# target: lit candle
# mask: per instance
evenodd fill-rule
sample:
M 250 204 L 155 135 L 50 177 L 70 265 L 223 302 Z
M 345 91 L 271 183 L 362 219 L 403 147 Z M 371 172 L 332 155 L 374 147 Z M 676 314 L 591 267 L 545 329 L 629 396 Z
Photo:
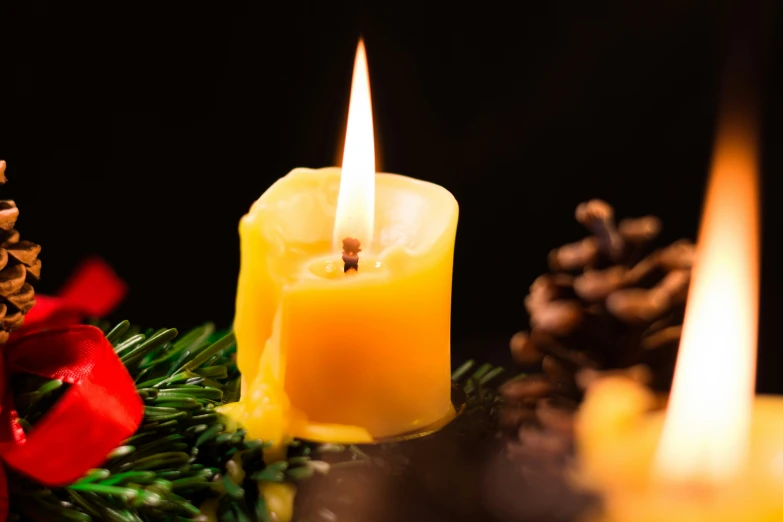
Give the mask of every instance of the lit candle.
M 295 169 L 268 189 L 240 222 L 241 262 L 234 326 L 238 344 L 238 364 L 243 376 L 241 401 L 223 406 L 220 411 L 242 424 L 253 437 L 279 442 L 290 436 L 314 440 L 340 442 L 367 442 L 420 430 L 452 415 L 450 369 L 450 308 L 453 253 L 459 207 L 451 194 L 441 186 L 393 174 L 376 174 L 369 82 L 364 47 L 360 41 L 356 56 L 342 168 Z
M 625 380 L 615 378 L 597 382 L 589 391 L 576 425 L 582 483 L 600 492 L 606 505 L 601 520 L 620 522 L 770 522 L 783 520 L 783 397 L 754 396 L 758 305 L 759 239 L 757 160 L 755 128 L 742 112 L 730 114 L 719 132 L 697 249 L 673 387 L 666 411 L 649 412 L 658 400 L 647 390 Z

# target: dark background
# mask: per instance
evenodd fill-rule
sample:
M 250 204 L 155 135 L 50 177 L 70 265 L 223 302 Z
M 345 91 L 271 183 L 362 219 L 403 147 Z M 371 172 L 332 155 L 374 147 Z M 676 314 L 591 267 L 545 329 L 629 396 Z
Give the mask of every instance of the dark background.
M 20 8 L 7 1 L 0 6 L 0 158 L 7 160 L 9 181 L 1 196 L 15 199 L 21 208 L 20 232 L 43 246 L 44 278 L 37 291 L 52 294 L 86 254 L 97 253 L 109 261 L 133 290 L 117 316 L 145 325 L 187 327 L 210 319 L 225 327 L 231 323 L 238 262 L 237 221 L 273 181 L 297 166 L 322 167 L 339 160 L 356 40 L 363 33 L 369 58 L 380 169 L 432 181 L 450 189 L 462 206 L 454 276 L 454 336 L 457 352 L 481 358 L 505 349 L 508 337 L 526 324 L 522 300 L 531 281 L 544 270 L 549 249 L 584 235 L 572 217 L 575 204 L 596 196 L 615 204 L 619 216 L 655 214 L 664 219 L 664 240 L 695 236 L 714 134 L 727 22 L 733 18 L 722 4 L 689 0 L 637 2 L 548 2 L 443 4 L 331 2 L 211 3 L 208 8 L 189 2 L 91 4 L 34 0 Z M 764 256 L 759 376 L 762 391 L 783 391 L 779 330 L 781 299 L 779 237 L 773 223 L 780 219 L 781 101 L 780 17 L 771 12 L 764 18 L 771 28 L 762 95 Z

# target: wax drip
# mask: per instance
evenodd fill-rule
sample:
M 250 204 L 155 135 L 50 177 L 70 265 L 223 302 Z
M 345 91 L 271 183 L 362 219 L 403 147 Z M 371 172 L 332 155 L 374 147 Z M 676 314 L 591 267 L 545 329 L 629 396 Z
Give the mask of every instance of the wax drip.
M 358 272 L 359 255 L 358 255 L 361 250 L 360 246 L 361 244 L 359 240 L 352 238 L 345 238 L 343 241 L 343 252 L 342 259 L 344 262 L 344 272 Z

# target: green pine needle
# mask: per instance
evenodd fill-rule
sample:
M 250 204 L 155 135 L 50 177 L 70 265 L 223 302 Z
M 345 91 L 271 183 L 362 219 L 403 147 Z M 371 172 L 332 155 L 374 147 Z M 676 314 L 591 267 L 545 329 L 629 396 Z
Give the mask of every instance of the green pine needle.
M 233 514 L 233 519 L 254 522 L 270 519 L 252 476 L 267 474 L 277 476 L 285 470 L 296 471 L 288 480 L 307 478 L 311 473 L 301 447 L 292 449 L 290 453 L 295 462 L 265 465 L 260 441 L 245 440 L 244 431 L 228 432 L 214 408 L 228 398 L 237 399 L 240 376 L 235 361 L 235 341 L 232 333 L 216 333 L 213 324 L 203 325 L 179 337 L 175 329 L 141 332 L 124 320 L 105 334 L 133 378 L 145 407 L 144 418 L 137 432 L 109 454 L 102 468 L 89 471 L 84 477 L 67 487 L 49 488 L 20 475 L 9 476 L 11 520 L 50 520 L 143 522 L 204 519 L 197 506 L 211 496 L 229 497 L 220 503 Z M 13 383 L 22 424 L 29 431 L 67 388 L 61 381 L 24 376 Z M 240 455 L 247 477 L 242 484 L 235 483 L 228 474 L 227 464 L 236 454 Z M 225 521 L 232 517 L 220 515 Z

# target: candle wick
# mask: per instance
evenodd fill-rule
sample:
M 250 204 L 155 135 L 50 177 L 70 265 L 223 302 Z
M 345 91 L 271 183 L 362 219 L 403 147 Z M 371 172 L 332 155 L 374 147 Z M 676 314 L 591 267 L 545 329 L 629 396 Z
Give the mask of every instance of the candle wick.
M 361 244 L 359 240 L 352 238 L 345 238 L 343 241 L 343 252 L 342 259 L 344 262 L 344 273 L 358 272 L 359 254 L 361 251 Z

